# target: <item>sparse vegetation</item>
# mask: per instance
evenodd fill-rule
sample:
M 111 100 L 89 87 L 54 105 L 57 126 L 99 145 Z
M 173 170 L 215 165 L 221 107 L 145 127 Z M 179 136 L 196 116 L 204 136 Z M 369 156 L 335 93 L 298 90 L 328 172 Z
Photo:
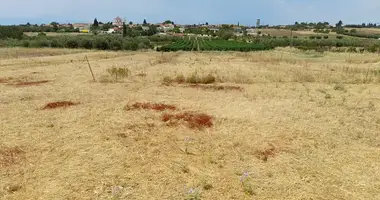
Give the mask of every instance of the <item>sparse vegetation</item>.
M 113 77 L 114 81 L 117 81 L 115 82 L 122 80 L 126 78 L 128 78 L 128 77 L 131 73 L 129 69 L 127 68 L 111 67 L 113 68 L 107 69 L 107 71 L 109 74 L 109 75 Z
M 166 76 L 163 78 L 163 82 L 166 84 L 176 83 L 179 84 L 185 83 L 196 84 L 208 84 L 215 83 L 216 81 L 216 77 L 210 74 L 204 75 L 200 75 L 196 72 L 194 73 L 193 73 L 187 77 L 185 77 L 181 74 L 178 75 L 173 78 L 168 76 Z
M 50 82 L 47 80 L 43 80 L 41 81 L 36 81 L 20 82 L 15 83 L 12 85 L 19 86 L 26 86 L 35 85 L 39 85 Z
M 128 105 L 124 108 L 127 110 L 143 109 L 150 110 L 160 111 L 169 110 L 176 110 L 176 106 L 172 105 L 165 104 L 159 103 L 160 104 L 154 103 L 143 103 L 137 102 L 131 105 Z
M 91 51 L 80 49 L 55 49 L 9 48 L 0 50 L 0 111 L 0 199 L 233 199 L 286 199 L 293 200 L 305 197 L 316 199 L 374 199 L 378 198 L 380 151 L 378 151 L 380 116 L 379 88 L 380 74 L 378 53 L 369 53 L 365 47 L 354 47 L 356 52 L 349 52 L 345 43 L 353 38 L 346 36 L 340 41 L 343 47 L 330 46 L 324 53 L 313 49 L 277 48 L 271 51 L 254 52 L 140 52 Z M 128 83 L 105 84 L 91 81 L 84 55 L 88 56 L 97 80 L 101 80 L 102 75 L 112 78 L 106 71 L 111 68 L 127 68 L 134 73 L 127 78 Z M 294 41 L 296 48 L 299 41 L 327 43 L 339 41 L 334 36 L 314 41 L 299 35 Z M 208 84 L 199 83 L 193 84 L 186 81 L 201 79 L 210 74 L 215 81 L 196 81 L 214 83 Z M 9 85 L 21 82 L 36 82 L 45 80 L 50 82 L 22 87 Z M 171 86 L 162 85 L 162 77 L 168 77 Z M 162 54 L 165 58 L 159 65 L 155 62 Z M 278 36 L 275 42 L 290 40 Z M 67 103 L 53 102 L 67 99 Z M 349 173 L 342 173 L 342 169 L 349 169 Z M 148 75 L 141 79 L 140 72 Z

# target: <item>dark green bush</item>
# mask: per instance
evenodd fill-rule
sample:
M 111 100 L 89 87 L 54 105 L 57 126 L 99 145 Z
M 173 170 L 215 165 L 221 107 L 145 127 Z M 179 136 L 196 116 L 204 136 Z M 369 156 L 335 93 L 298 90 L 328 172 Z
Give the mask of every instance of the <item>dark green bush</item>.
M 25 40 L 22 42 L 22 47 L 29 47 L 29 41 Z
M 83 48 L 88 49 L 92 49 L 94 47 L 93 42 L 93 40 L 86 38 L 82 38 L 81 42 L 80 43 L 80 47 Z
M 110 43 L 110 49 L 118 51 L 116 50 L 122 50 L 123 45 L 122 42 L 123 41 L 117 40 L 112 40 Z
M 72 39 L 67 40 L 65 46 L 67 48 L 78 48 L 79 46 L 78 40 L 74 38 L 70 38 Z
M 100 38 L 96 38 L 94 41 L 94 46 L 96 49 L 103 50 L 108 50 L 110 46 L 108 40 L 104 39 L 106 38 L 98 37 Z

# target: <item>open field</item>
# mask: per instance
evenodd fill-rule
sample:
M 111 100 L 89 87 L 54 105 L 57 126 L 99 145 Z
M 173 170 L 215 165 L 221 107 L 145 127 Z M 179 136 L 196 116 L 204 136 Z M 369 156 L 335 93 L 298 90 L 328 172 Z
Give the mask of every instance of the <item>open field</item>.
M 380 34 L 380 28 L 346 28 L 347 30 L 356 29 L 357 31 L 357 32 L 365 34 Z
M 51 50 L 52 54 L 44 54 L 50 50 L 10 49 L 5 50 L 12 56 L 0 56 L 0 199 L 235 199 L 334 199 L 359 200 L 380 199 L 380 58 L 379 54 L 315 53 L 284 48 L 265 52 L 240 53 L 226 52 L 195 53 L 189 52 L 162 53 L 154 52 L 123 52 Z M 116 81 L 109 74 L 112 68 L 128 68 L 127 78 Z M 87 64 L 84 59 L 86 54 L 89 59 L 97 82 L 93 82 Z
M 269 34 L 272 36 L 286 36 L 290 37 L 291 35 L 300 37 L 305 36 L 305 37 L 307 36 L 324 35 L 336 35 L 336 33 L 322 34 L 324 33 L 316 33 L 312 31 L 293 31 L 293 33 L 291 33 L 291 30 L 281 29 L 273 29 L 267 28 L 269 29 L 261 29 L 260 31 L 264 34 Z

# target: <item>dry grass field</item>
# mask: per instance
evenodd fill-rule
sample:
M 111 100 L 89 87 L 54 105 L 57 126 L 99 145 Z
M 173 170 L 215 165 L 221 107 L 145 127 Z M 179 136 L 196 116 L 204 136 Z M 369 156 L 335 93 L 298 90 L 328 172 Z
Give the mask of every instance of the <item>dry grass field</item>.
M 282 36 L 286 36 L 290 37 L 291 35 L 300 37 L 305 36 L 305 37 L 307 36 L 324 35 L 335 35 L 337 34 L 332 32 L 328 34 L 318 33 L 316 33 L 312 31 L 306 31 L 308 30 L 302 31 L 293 31 L 293 33 L 291 33 L 291 30 L 281 29 L 277 29 L 269 28 L 267 29 L 261 29 L 260 31 L 264 34 L 269 34 L 272 36 L 277 36 L 281 37 Z
M 380 199 L 380 55 L 367 53 L 361 54 L 304 52 L 286 48 L 265 52 L 244 53 L 220 52 L 201 53 L 181 52 L 177 53 L 77 51 L 45 49 L 31 51 L 24 49 L 3 49 L 7 56 L 0 56 L 0 199 L 233 199 L 278 199 L 295 200 L 318 199 L 365 200 Z M 111 77 L 112 69 L 127 69 L 124 77 Z M 96 79 L 94 83 L 84 58 L 87 54 Z

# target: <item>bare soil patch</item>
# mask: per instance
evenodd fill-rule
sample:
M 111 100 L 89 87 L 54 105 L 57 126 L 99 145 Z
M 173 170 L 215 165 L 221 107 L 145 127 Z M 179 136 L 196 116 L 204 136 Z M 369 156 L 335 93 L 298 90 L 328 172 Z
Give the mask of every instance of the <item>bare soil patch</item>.
M 24 151 L 19 147 L 15 146 L 17 147 L 4 147 L 0 148 L 0 167 L 8 167 L 22 163 L 25 159 L 25 151 Z
M 185 113 L 170 114 L 166 113 L 162 115 L 161 120 L 168 123 L 168 125 L 177 125 L 180 123 L 178 122 L 183 122 L 190 128 L 194 129 L 198 129 L 209 128 L 213 126 L 213 122 L 212 121 L 213 117 L 209 115 L 202 113 L 197 113 L 183 112 Z
M 76 103 L 69 101 L 61 101 L 57 102 L 53 102 L 46 104 L 43 108 L 43 110 L 48 109 L 53 109 L 62 107 L 66 107 L 73 106 L 78 104 L 80 103 Z

